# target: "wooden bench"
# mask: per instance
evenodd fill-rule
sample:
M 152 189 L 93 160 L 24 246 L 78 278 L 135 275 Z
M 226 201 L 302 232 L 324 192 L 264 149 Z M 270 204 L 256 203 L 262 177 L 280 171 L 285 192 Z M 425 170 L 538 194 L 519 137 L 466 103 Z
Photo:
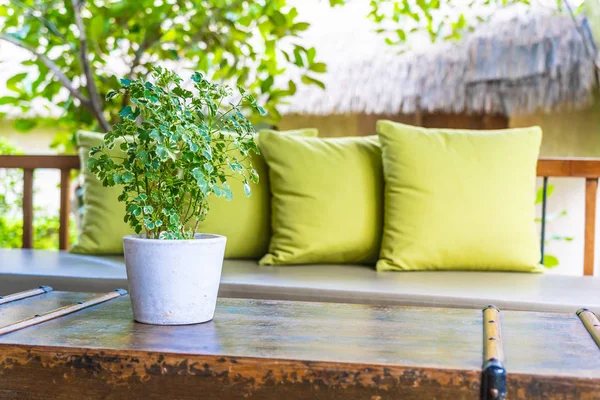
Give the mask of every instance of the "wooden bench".
M 22 169 L 24 173 L 23 194 L 23 248 L 28 249 L 33 247 L 33 231 L 32 227 L 33 215 L 33 173 L 35 169 L 44 168 L 59 169 L 61 174 L 59 248 L 64 249 L 69 248 L 68 237 L 68 222 L 70 211 L 70 171 L 80 168 L 79 157 L 74 155 L 47 156 L 43 155 L 0 155 L 0 168 L 7 168 Z M 537 175 L 544 178 L 544 188 L 546 188 L 550 177 L 565 177 L 584 178 L 586 182 L 585 199 L 584 267 L 584 276 L 594 276 L 595 235 L 598 182 L 600 175 L 600 159 L 570 158 L 543 158 L 538 161 Z M 542 230 L 541 241 L 542 255 L 544 252 L 546 205 L 545 195 L 542 207 Z

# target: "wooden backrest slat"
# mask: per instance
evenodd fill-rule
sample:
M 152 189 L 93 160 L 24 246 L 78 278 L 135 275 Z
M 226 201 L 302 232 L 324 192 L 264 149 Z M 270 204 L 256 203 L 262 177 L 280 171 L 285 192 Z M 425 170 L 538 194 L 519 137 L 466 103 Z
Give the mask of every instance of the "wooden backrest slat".
M 586 178 L 585 203 L 585 216 L 584 251 L 584 275 L 589 276 L 594 276 L 595 247 L 595 237 L 596 215 L 597 194 L 598 188 L 598 178 Z
M 80 169 L 80 161 L 78 155 L 0 155 L 0 168 L 27 169 L 49 168 L 52 169 Z
M 559 158 L 542 158 L 538 160 L 537 171 L 537 175 L 541 177 L 545 176 L 552 177 L 571 177 L 594 178 L 600 177 L 600 159 L 580 158 L 569 159 Z
M 24 168 L 23 191 L 23 199 L 22 203 L 23 209 L 23 213 L 22 248 L 29 249 L 33 247 L 33 176 L 34 170 L 30 168 Z
M 59 236 L 59 249 L 64 250 L 68 249 L 69 243 L 69 227 L 70 205 L 70 177 L 71 169 L 61 169 L 60 192 Z

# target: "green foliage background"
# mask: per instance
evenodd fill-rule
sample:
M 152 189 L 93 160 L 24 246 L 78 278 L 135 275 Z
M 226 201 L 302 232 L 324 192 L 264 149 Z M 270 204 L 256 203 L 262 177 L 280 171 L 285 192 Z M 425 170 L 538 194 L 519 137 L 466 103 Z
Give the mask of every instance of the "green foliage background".
M 240 84 L 262 103 L 268 114 L 252 121 L 276 124 L 280 117 L 277 107 L 295 92 L 298 84 L 325 86 L 318 77 L 328 69 L 318 58 L 315 48 L 305 43 L 299 36 L 310 26 L 308 22 L 300 20 L 297 9 L 287 0 L 122 0 L 118 1 L 96 0 L 0 0 L 0 40 L 8 41 L 29 51 L 31 58 L 23 62 L 28 69 L 13 75 L 5 85 L 13 94 L 0 98 L 0 105 L 8 104 L 21 109 L 25 113 L 31 110 L 33 101 L 43 100 L 46 105 L 58 105 L 62 111 L 58 119 L 20 118 L 13 123 L 16 130 L 27 131 L 42 123 L 59 131 L 53 145 L 63 151 L 73 152 L 73 136 L 77 129 L 107 131 L 110 125 L 118 122 L 118 111 L 130 102 L 124 97 L 120 105 L 103 101 L 107 92 L 118 85 L 118 78 L 145 78 L 153 65 L 179 63 L 192 70 L 202 71 L 209 80 Z M 401 50 L 417 34 L 425 35 L 430 41 L 457 40 L 490 15 L 498 7 L 518 3 L 529 4 L 529 0 L 476 0 L 459 4 L 450 0 L 370 0 L 368 17 L 373 23 L 373 29 L 381 34 L 383 40 Z M 283 82 L 277 78 L 291 69 L 296 78 Z M 367 0 L 327 0 L 331 6 L 342 6 L 350 1 Z M 569 4 L 566 0 L 556 0 L 559 11 Z M 66 97 L 64 87 L 70 87 Z
M 210 80 L 238 83 L 263 103 L 268 116 L 260 122 L 273 123 L 279 119 L 278 105 L 288 96 L 295 93 L 298 82 L 290 80 L 281 85 L 276 85 L 276 79 L 287 69 L 295 69 L 301 83 L 322 86 L 317 76 L 327 70 L 325 64 L 318 61 L 315 49 L 304 44 L 298 35 L 310 25 L 298 19 L 298 11 L 284 0 L 255 1 L 210 0 L 128 0 L 114 1 L 94 0 L 80 1 L 46 0 L 0 0 L 0 40 L 8 41 L 28 50 L 32 56 L 22 64 L 30 68 L 11 77 L 5 84 L 14 94 L 0 98 L 0 103 L 18 107 L 25 113 L 31 110 L 33 100 L 43 99 L 45 103 L 57 105 L 63 110 L 59 118 L 45 121 L 38 119 L 16 119 L 15 128 L 24 132 L 43 122 L 61 130 L 54 145 L 66 145 L 66 150 L 73 151 L 72 138 L 77 129 L 106 131 L 95 114 L 77 96 L 78 91 L 83 99 L 98 100 L 102 116 L 112 125 L 119 120 L 118 112 L 130 102 L 125 96 L 119 104 L 104 102 L 105 94 L 119 85 L 119 78 L 145 78 L 154 65 L 181 62 L 190 69 L 204 72 Z M 87 64 L 97 91 L 96 96 L 85 81 Z M 58 73 L 48 66 L 48 59 L 64 77 L 63 82 L 56 78 Z M 73 88 L 65 98 L 63 88 L 67 80 Z M 78 14 L 84 28 L 84 41 L 77 25 Z

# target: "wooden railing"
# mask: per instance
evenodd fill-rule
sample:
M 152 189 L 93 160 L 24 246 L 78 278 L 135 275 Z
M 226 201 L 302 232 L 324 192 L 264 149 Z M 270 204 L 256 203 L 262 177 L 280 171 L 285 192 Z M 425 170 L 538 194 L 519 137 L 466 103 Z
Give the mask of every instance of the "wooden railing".
M 60 210 L 59 249 L 68 249 L 68 221 L 70 210 L 70 170 L 81 168 L 79 158 L 74 155 L 44 156 L 31 155 L 19 156 L 0 155 L 0 168 L 11 168 L 24 170 L 23 196 L 23 248 L 32 248 L 33 242 L 33 173 L 35 169 L 46 168 L 59 169 L 61 173 L 60 198 Z M 538 160 L 537 175 L 541 177 L 573 177 L 586 179 L 585 202 L 584 260 L 584 275 L 594 275 L 595 230 L 596 220 L 596 203 L 598 187 L 598 180 L 600 176 L 600 159 L 574 159 L 559 158 L 553 159 L 546 158 Z
M 33 248 L 33 174 L 35 169 L 56 169 L 60 170 L 60 200 L 59 223 L 59 249 L 67 249 L 69 245 L 69 233 L 68 229 L 69 225 L 70 203 L 70 174 L 71 170 L 80 168 L 80 164 L 79 157 L 74 155 L 2 155 L 0 158 L 0 168 L 15 169 L 22 169 L 24 173 L 23 186 L 23 225 L 22 248 Z

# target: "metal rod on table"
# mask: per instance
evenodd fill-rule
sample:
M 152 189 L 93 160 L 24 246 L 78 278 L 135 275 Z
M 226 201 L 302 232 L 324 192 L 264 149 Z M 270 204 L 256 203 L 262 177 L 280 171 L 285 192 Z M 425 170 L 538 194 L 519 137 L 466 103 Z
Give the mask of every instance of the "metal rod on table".
M 600 322 L 597 316 L 591 311 L 587 309 L 583 308 L 576 312 L 577 316 L 578 316 L 593 339 L 600 348 Z
M 19 330 L 70 314 L 78 311 L 113 299 L 127 294 L 127 291 L 123 289 L 116 289 L 116 290 L 88 300 L 49 311 L 43 314 L 36 315 L 6 326 L 0 327 L 0 335 L 1 335 Z
M 506 398 L 506 371 L 504 367 L 504 355 L 501 330 L 500 321 L 500 311 L 495 306 L 491 305 L 483 309 L 483 363 L 481 393 L 481 398 L 485 400 L 502 400 Z
M 53 288 L 49 286 L 39 286 L 38 288 L 20 292 L 12 294 L 5 296 L 0 296 L 0 305 L 3 304 L 35 296 L 53 291 Z

